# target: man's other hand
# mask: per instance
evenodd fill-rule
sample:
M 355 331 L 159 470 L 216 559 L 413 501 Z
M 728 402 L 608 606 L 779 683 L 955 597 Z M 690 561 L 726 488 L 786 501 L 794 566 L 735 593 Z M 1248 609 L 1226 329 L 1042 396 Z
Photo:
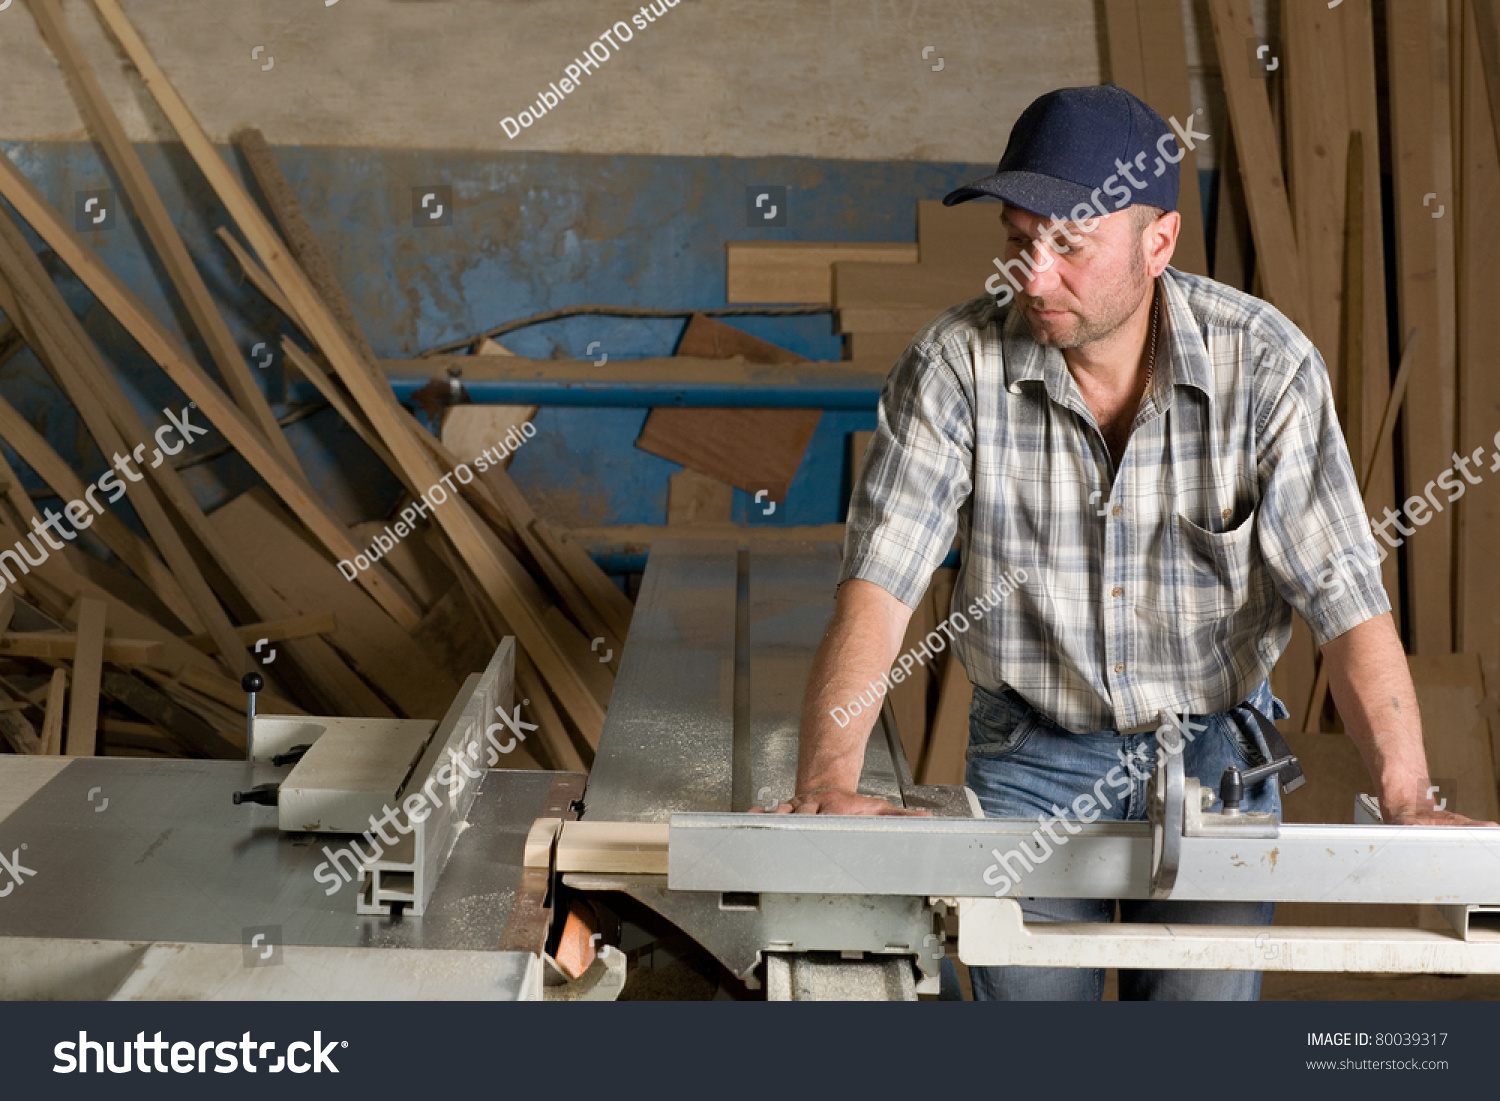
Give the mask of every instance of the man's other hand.
M 931 816 L 929 811 L 896 807 L 883 799 L 861 795 L 855 792 L 837 789 L 819 789 L 798 794 L 775 808 L 772 813 L 785 814 L 863 815 Z
M 1384 824 L 1406 826 L 1462 826 L 1495 827 L 1500 824 L 1492 821 L 1475 820 L 1447 810 L 1435 808 L 1430 800 L 1425 804 L 1386 807 L 1382 803 L 1382 817 Z

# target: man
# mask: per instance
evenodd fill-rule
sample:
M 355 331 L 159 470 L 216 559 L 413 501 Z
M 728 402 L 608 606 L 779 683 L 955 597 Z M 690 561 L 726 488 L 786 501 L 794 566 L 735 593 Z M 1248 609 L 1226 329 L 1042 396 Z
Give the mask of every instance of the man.
M 963 555 L 952 608 L 968 611 L 952 643 L 974 685 L 967 780 L 989 817 L 1036 819 L 1052 839 L 1080 805 L 1108 820 L 1143 820 L 1160 715 L 1176 715 L 1185 772 L 1215 789 L 1225 767 L 1263 764 L 1270 751 L 1251 707 L 1274 719 L 1287 713 L 1270 694 L 1268 674 L 1289 639 L 1293 608 L 1308 622 L 1324 655 L 1336 704 L 1371 773 L 1387 823 L 1470 824 L 1433 806 L 1414 690 L 1377 571 L 1363 571 L 1335 594 L 1316 582 L 1330 556 L 1373 542 L 1337 420 L 1325 366 L 1309 340 L 1274 307 L 1231 288 L 1168 268 L 1180 227 L 1174 131 L 1135 96 L 1108 84 L 1044 94 L 1018 119 L 996 173 L 947 196 L 948 204 L 988 195 L 1000 199 L 1006 257 L 985 296 L 952 308 L 929 324 L 892 370 L 851 509 L 835 613 L 812 669 L 803 715 L 797 793 L 781 812 L 840 814 L 905 813 L 855 792 L 876 706 L 852 706 L 893 667 L 914 605 L 957 534 Z M 975 967 L 971 972 L 976 998 L 1100 998 L 1101 970 Z M 1258 998 L 1259 972 L 1122 971 L 1122 998 Z M 1124 921 L 1269 924 L 1272 904 L 1119 901 Z M 1030 921 L 1112 921 L 1116 900 L 1022 899 Z M 1003 888 L 1044 855 L 1032 849 L 1026 862 L 1001 853 L 983 876 Z M 1242 810 L 1280 812 L 1274 779 L 1249 788 Z

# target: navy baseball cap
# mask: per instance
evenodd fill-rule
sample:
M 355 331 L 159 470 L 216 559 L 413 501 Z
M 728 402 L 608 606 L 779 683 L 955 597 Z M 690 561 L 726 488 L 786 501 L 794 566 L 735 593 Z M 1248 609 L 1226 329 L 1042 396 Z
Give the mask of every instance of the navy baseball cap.
M 1105 215 L 1134 204 L 1145 204 L 1169 211 L 1177 209 L 1181 149 L 1171 128 L 1158 114 L 1133 94 L 1112 84 L 1060 89 L 1044 94 L 1027 107 L 1015 123 L 996 172 L 948 194 L 942 202 L 949 206 L 987 195 L 1045 217 L 1068 221 L 1081 204 L 1094 208 L 1093 215 Z

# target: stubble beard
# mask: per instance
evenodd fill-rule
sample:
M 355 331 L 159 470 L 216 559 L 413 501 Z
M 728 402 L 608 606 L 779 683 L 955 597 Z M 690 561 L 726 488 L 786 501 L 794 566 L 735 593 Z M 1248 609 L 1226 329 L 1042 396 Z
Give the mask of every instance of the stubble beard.
M 1032 307 L 1045 309 L 1062 308 L 1027 296 L 1018 296 L 1025 319 L 1037 343 L 1062 350 L 1081 347 L 1109 337 L 1121 328 L 1136 312 L 1149 288 L 1143 247 L 1138 244 L 1132 256 L 1127 281 L 1113 289 L 1100 299 L 1097 309 L 1085 316 L 1076 309 L 1067 308 L 1068 317 L 1049 321 L 1036 318 L 1032 311 Z

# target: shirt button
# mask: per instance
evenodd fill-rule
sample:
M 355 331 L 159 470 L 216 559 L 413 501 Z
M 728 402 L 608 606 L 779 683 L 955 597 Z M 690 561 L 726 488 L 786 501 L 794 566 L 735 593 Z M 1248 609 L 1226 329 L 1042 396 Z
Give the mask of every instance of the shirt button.
M 1115 586 L 1111 591 L 1111 596 L 1117 598 L 1123 595 L 1123 588 L 1119 586 Z
M 1119 674 L 1124 673 L 1125 667 L 1124 663 L 1117 663 L 1114 667 L 1114 673 Z
M 1118 518 L 1123 514 L 1123 507 L 1116 505 L 1111 510 L 1111 516 Z
M 1232 508 L 1226 508 L 1222 510 L 1221 515 L 1222 519 L 1227 520 L 1232 516 Z

